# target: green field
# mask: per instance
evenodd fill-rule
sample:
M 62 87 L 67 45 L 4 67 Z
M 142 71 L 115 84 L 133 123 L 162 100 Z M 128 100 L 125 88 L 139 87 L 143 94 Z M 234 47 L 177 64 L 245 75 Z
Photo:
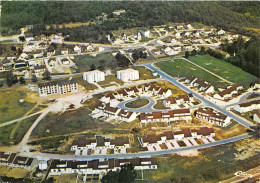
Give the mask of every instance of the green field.
M 221 87 L 226 86 L 229 84 L 225 82 L 211 74 L 196 66 L 186 61 L 182 60 L 179 59 L 179 60 L 170 61 L 160 62 L 156 64 L 160 69 L 164 71 L 168 74 L 174 77 L 184 77 L 192 75 L 192 76 L 197 77 L 210 83 L 214 86 L 217 87 Z
M 9 89 L 2 89 L 4 90 L 0 90 L 0 123 L 6 122 L 11 120 L 16 119 L 21 117 L 29 110 L 34 106 L 34 103 L 29 102 L 25 101 L 22 103 L 19 102 L 19 99 L 24 99 L 26 98 L 26 94 L 24 92 L 20 91 L 13 90 Z
M 222 60 L 220 60 L 210 56 L 211 55 L 203 55 L 201 56 L 197 56 L 189 58 L 189 60 L 193 61 L 193 62 L 218 75 L 234 83 L 238 83 L 242 84 L 247 87 L 249 86 L 249 84 L 257 79 L 258 78 L 254 76 L 242 70 L 242 69 L 231 64 Z
M 180 156 L 175 154 L 162 156 L 156 156 L 157 160 L 158 170 L 144 170 L 144 180 L 140 180 L 141 178 L 141 172 L 138 172 L 137 181 L 134 182 L 142 182 L 175 183 L 205 183 L 218 182 L 221 180 L 225 180 L 234 176 L 234 173 L 238 171 L 245 171 L 252 168 L 258 166 L 259 162 L 257 156 L 248 159 L 242 160 L 236 160 L 234 153 L 238 153 L 235 147 L 234 143 L 220 146 L 214 147 L 199 151 L 201 155 L 197 156 L 191 157 Z
M 88 71 L 90 70 L 90 66 L 93 64 L 94 64 L 96 68 L 100 66 L 106 67 L 110 67 L 116 65 L 116 59 L 110 54 L 112 53 L 106 53 L 104 54 L 99 54 L 96 56 L 95 57 L 88 55 L 81 56 L 75 57 L 74 61 L 78 68 L 79 68 L 79 72 L 83 72 Z
M 5 145 L 18 144 L 22 139 L 25 134 L 39 115 L 36 115 L 31 117 L 16 123 L 0 128 L 0 145 Z

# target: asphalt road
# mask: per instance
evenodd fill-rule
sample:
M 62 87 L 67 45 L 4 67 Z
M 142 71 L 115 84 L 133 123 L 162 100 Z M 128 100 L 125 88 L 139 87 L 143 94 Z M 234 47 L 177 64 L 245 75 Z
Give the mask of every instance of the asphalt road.
M 149 151 L 136 153 L 130 154 L 123 154 L 103 155 L 90 155 L 86 156 L 72 155 L 50 154 L 44 153 L 39 153 L 27 152 L 21 153 L 21 155 L 28 156 L 36 158 L 40 160 L 58 159 L 65 160 L 74 160 L 81 161 L 85 160 L 106 159 L 110 159 L 114 158 L 121 159 L 131 158 L 142 157 L 148 157 L 176 153 L 184 151 L 191 150 L 202 149 L 212 147 L 229 143 L 244 139 L 249 137 L 251 136 L 247 134 L 243 134 L 245 135 L 238 136 L 228 139 L 217 141 L 210 143 L 197 146 L 183 147 L 173 149 L 169 150 L 157 151 Z
M 153 63 L 148 63 L 143 65 L 145 66 L 161 75 L 163 79 L 167 80 L 176 86 L 180 88 L 186 92 L 188 93 L 192 93 L 194 97 L 195 97 L 203 102 L 204 102 L 205 105 L 216 109 L 217 110 L 228 116 L 236 121 L 240 124 L 248 128 L 249 128 L 253 125 L 247 121 L 246 120 L 242 118 L 237 116 L 231 112 L 227 111 L 226 109 L 222 108 L 208 100 L 202 96 L 200 95 L 196 92 L 190 89 L 184 85 L 178 82 L 173 78 L 167 74 L 157 68 L 153 66 Z

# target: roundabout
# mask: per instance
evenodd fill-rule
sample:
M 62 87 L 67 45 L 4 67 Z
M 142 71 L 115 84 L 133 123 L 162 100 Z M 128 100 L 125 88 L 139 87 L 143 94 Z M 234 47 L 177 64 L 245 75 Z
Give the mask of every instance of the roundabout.
M 140 113 L 147 112 L 152 112 L 161 111 L 159 110 L 153 109 L 153 107 L 156 103 L 156 102 L 153 98 L 145 96 L 138 96 L 140 97 L 136 97 L 132 99 L 126 100 L 118 104 L 118 107 L 125 110 L 135 112 L 142 112 Z M 128 104 L 135 101 L 139 100 L 140 99 L 145 99 L 149 101 L 148 104 L 145 105 L 141 107 L 137 108 L 133 108 L 127 107 L 127 103 Z

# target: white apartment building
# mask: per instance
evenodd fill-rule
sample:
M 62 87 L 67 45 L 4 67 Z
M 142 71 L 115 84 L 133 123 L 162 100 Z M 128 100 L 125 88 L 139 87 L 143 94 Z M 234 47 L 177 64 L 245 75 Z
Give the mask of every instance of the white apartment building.
M 131 68 L 128 69 L 117 71 L 117 78 L 125 82 L 127 82 L 133 80 L 138 80 L 139 78 L 139 71 L 137 70 L 135 70 Z
M 101 81 L 105 81 L 105 73 L 101 71 L 97 70 L 92 71 L 83 73 L 83 79 L 90 83 L 100 82 Z
M 78 90 L 78 85 L 76 81 L 72 80 L 68 80 L 64 81 L 54 81 L 43 83 L 39 83 L 37 88 L 39 96 L 46 96 L 56 94 L 63 94 L 77 92 Z

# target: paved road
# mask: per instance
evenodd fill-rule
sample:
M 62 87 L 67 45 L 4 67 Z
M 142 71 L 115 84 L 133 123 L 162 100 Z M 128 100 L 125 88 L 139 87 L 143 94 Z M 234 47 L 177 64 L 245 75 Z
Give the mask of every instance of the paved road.
M 243 135 L 234 137 L 229 139 L 217 141 L 210 143 L 197 146 L 184 147 L 167 150 L 148 152 L 150 151 L 135 153 L 136 154 L 131 154 L 101 155 L 90 155 L 86 156 L 68 155 L 51 154 L 43 153 L 22 152 L 21 155 L 28 156 L 36 158 L 40 160 L 58 159 L 65 160 L 76 160 L 81 161 L 85 160 L 104 159 L 110 159 L 114 158 L 123 159 L 129 158 L 144 157 L 148 157 L 162 155 L 176 153 L 184 151 L 191 150 L 202 149 L 212 147 L 229 143 L 244 139 L 250 137 L 250 135 L 246 134 Z
M 176 86 L 180 88 L 186 92 L 188 93 L 192 93 L 194 97 L 195 97 L 200 100 L 205 104 L 210 107 L 212 107 L 233 119 L 242 125 L 248 128 L 249 128 L 253 125 L 244 119 L 226 110 L 225 109 L 218 106 L 205 98 L 201 95 L 194 91 L 190 89 L 184 85 L 176 81 L 177 80 L 173 78 L 167 74 L 157 68 L 153 66 L 153 63 L 148 63 L 146 64 L 142 64 L 144 65 L 155 72 L 156 72 L 162 76 L 162 78 L 167 80 Z
M 156 101 L 153 98 L 145 96 L 140 96 L 140 98 L 146 99 L 150 101 L 149 102 L 147 105 L 140 108 L 132 109 L 134 108 L 127 108 L 125 105 L 125 104 L 130 102 L 133 101 L 137 100 L 139 97 L 138 97 L 124 101 L 118 104 L 118 107 L 125 110 L 136 112 L 153 112 L 158 111 L 160 110 L 153 109 L 152 106 L 155 105 Z

